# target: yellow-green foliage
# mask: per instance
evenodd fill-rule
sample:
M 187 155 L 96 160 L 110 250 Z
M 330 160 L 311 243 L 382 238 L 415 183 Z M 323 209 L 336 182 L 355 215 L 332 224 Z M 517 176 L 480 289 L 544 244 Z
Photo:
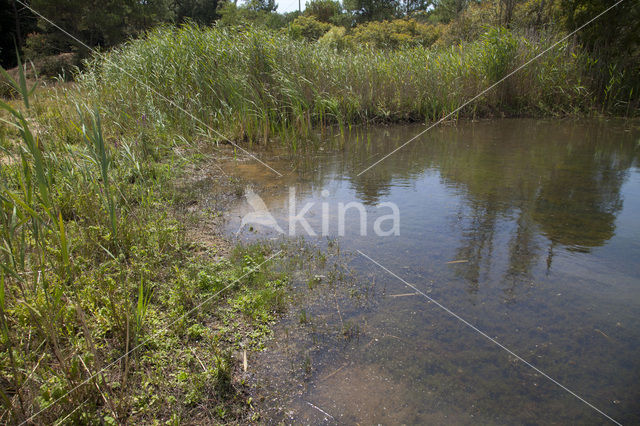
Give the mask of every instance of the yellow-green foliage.
M 397 19 L 392 21 L 370 22 L 356 26 L 347 37 L 355 44 L 365 44 L 380 48 L 396 48 L 400 46 L 413 45 L 418 45 L 427 47 L 433 44 L 439 37 L 441 30 L 440 26 L 428 24 L 420 23 L 412 19 Z
M 471 4 L 460 13 L 455 19 L 450 22 L 443 28 L 442 35 L 438 42 L 439 46 L 448 46 L 470 41 L 475 40 L 486 31 L 487 26 L 500 25 L 500 21 L 497 11 L 498 9 L 490 2 L 483 2 L 476 4 Z
M 308 41 L 316 41 L 332 28 L 332 25 L 328 23 L 319 21 L 315 17 L 300 15 L 289 25 L 288 32 L 291 37 L 295 39 L 304 39 Z
M 318 42 L 321 45 L 337 50 L 341 50 L 345 48 L 350 45 L 348 38 L 345 37 L 346 33 L 346 29 L 343 27 L 338 27 L 334 26 L 319 39 Z
M 549 30 L 559 30 L 564 26 L 563 17 L 561 11 L 561 7 L 560 0 L 526 0 L 516 4 L 513 16 L 513 26 L 521 29 L 532 28 L 543 28 Z

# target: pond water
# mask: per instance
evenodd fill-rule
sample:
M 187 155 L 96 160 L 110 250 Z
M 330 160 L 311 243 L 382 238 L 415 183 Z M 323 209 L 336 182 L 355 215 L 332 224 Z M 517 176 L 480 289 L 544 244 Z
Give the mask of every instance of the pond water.
M 258 183 L 256 191 L 285 234 L 288 230 L 290 186 L 295 187 L 296 214 L 308 203 L 312 203 L 305 217 L 316 236 L 296 230 L 309 241 L 327 242 L 327 234 L 343 251 L 353 253 L 349 265 L 360 282 L 370 286 L 369 302 L 351 304 L 344 298 L 299 309 L 279 330 L 262 359 L 261 384 L 275 396 L 264 403 L 275 408 L 272 421 L 362 423 L 510 424 L 517 423 L 608 423 L 610 417 L 623 424 L 640 423 L 640 160 L 640 129 L 632 123 L 619 121 L 549 121 L 512 119 L 463 123 L 434 129 L 364 173 L 358 173 L 424 129 L 419 125 L 350 130 L 329 138 L 335 149 L 296 158 L 274 157 L 268 163 L 286 175 L 279 179 L 257 163 L 226 163 L 227 171 Z M 399 235 L 376 236 L 374 220 L 392 211 L 378 206 L 391 201 L 399 210 Z M 273 227 L 245 224 L 238 235 L 242 239 L 283 238 Z M 361 202 L 366 212 L 366 235 L 361 235 L 359 210 L 350 208 L 344 216 L 344 236 L 339 233 L 339 203 Z M 233 207 L 227 230 L 235 234 L 245 213 L 253 211 L 244 199 Z M 320 325 L 340 324 L 342 333 L 321 337 Z M 316 336 L 311 339 L 291 337 L 291 330 L 301 328 Z M 398 276 L 394 276 L 362 255 L 359 250 Z M 391 221 L 385 222 L 382 230 L 390 229 Z M 296 377 L 296 369 L 306 373 Z

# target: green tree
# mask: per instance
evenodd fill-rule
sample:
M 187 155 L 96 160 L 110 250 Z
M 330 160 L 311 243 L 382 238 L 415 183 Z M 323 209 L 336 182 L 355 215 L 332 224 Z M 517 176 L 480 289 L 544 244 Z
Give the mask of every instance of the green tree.
M 400 0 L 400 9 L 402 13 L 406 16 L 410 16 L 418 12 L 427 12 L 432 5 L 433 7 L 433 0 Z
M 30 10 L 21 5 L 14 0 L 0 0 L 0 65 L 5 68 L 13 68 L 16 64 L 16 54 L 15 50 L 16 44 L 19 48 L 23 45 L 26 34 L 35 30 L 36 19 Z
M 342 7 L 338 1 L 332 0 L 312 0 L 308 2 L 307 1 L 304 13 L 307 16 L 312 16 L 319 21 L 329 23 L 334 23 L 337 17 L 342 14 Z
M 173 14 L 168 0 L 60 0 L 53 2 L 49 0 L 31 0 L 32 7 L 44 16 L 81 40 L 90 46 L 102 46 L 107 47 L 115 45 L 123 41 L 130 36 L 135 35 L 159 23 L 172 20 Z M 40 17 L 38 21 L 38 30 L 45 38 L 53 51 L 62 52 L 79 49 L 78 45 L 66 35 Z
M 283 14 L 274 13 L 270 11 L 264 10 L 249 7 L 249 3 L 238 6 L 234 3 L 229 1 L 223 1 L 218 10 L 219 18 L 218 25 L 227 26 L 235 26 L 249 24 L 274 29 L 279 29 L 285 27 L 295 19 L 299 14 L 297 11 Z
M 398 15 L 399 11 L 399 0 L 344 0 L 344 6 L 346 10 L 350 12 L 357 22 L 377 21 L 388 20 L 392 19 Z
M 274 0 L 247 0 L 246 5 L 245 3 L 246 8 L 252 11 L 273 12 L 277 11 L 277 5 Z
M 182 23 L 188 20 L 191 20 L 197 23 L 207 25 L 212 23 L 218 18 L 217 9 L 219 4 L 219 0 L 173 0 L 173 8 L 175 15 L 176 22 Z
M 455 19 L 469 4 L 472 0 L 434 0 L 433 5 L 434 6 L 432 14 L 436 21 L 444 23 L 447 23 Z
M 631 54 L 637 56 L 640 43 L 640 1 L 624 1 L 581 30 L 577 35 L 584 45 L 591 50 L 598 49 L 601 54 L 619 56 Z M 615 0 L 564 0 L 562 4 L 562 9 L 565 20 L 566 30 L 572 31 L 580 27 L 615 3 Z

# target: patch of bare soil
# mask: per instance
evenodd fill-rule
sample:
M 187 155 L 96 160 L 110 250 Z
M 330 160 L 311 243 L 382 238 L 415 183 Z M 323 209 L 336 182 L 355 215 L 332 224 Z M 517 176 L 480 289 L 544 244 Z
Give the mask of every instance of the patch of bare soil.
M 211 256 L 215 259 L 226 257 L 231 250 L 232 244 L 224 234 L 223 229 L 226 214 L 231 203 L 235 202 L 243 196 L 245 183 L 243 179 L 233 176 L 225 171 L 224 164 L 234 157 L 232 149 L 225 146 L 218 146 L 212 147 L 200 144 L 192 149 L 204 155 L 204 158 L 187 164 L 174 184 L 176 207 L 174 211 L 175 218 L 185 225 L 187 230 L 187 238 L 203 250 L 203 255 Z M 192 154 L 183 149 L 175 149 L 178 155 L 190 158 Z M 236 158 L 236 161 L 245 162 L 250 158 Z
M 196 152 L 201 159 L 188 163 L 175 184 L 177 202 L 176 216 L 187 225 L 188 239 L 216 252 L 214 256 L 223 257 L 230 251 L 230 244 L 223 232 L 223 227 L 231 206 L 241 200 L 247 187 L 269 200 L 271 194 L 282 194 L 281 188 L 295 183 L 298 178 L 296 171 L 287 160 L 272 153 L 260 152 L 259 157 L 270 158 L 264 161 L 282 173 L 279 177 L 275 172 L 246 154 L 240 155 L 231 145 L 200 142 L 189 148 L 176 148 L 176 154 L 185 158 L 193 158 Z

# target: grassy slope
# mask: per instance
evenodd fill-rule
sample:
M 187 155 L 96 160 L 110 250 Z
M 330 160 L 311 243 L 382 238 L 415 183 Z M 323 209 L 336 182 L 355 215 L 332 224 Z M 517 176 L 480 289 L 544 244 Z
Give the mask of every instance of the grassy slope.
M 33 421 L 51 423 L 58 419 L 82 423 L 166 420 L 203 422 L 248 420 L 255 414 L 248 403 L 244 388 L 233 373 L 238 363 L 230 358 L 230 350 L 258 348 L 287 297 L 287 278 L 273 271 L 271 262 L 257 268 L 273 251 L 265 246 L 238 247 L 221 261 L 216 255 L 219 247 L 203 246 L 187 240 L 183 216 L 177 221 L 172 213 L 187 197 L 173 185 L 196 157 L 185 150 L 180 156 L 165 143 L 149 144 L 119 139 L 110 126 L 103 136 L 97 116 L 79 102 L 74 110 L 75 90 L 56 88 L 37 92 L 28 106 L 20 103 L 2 104 L 7 110 L 3 117 L 18 127 L 0 126 L 3 159 L 0 169 L 0 276 L 2 280 L 0 354 L 1 422 L 18 423 L 52 404 Z M 83 383 L 115 360 L 116 364 Z M 213 296 L 234 281 L 234 285 L 219 296 Z M 127 356 L 120 358 L 138 344 L 142 347 Z M 201 302 L 214 298 L 200 308 Z

